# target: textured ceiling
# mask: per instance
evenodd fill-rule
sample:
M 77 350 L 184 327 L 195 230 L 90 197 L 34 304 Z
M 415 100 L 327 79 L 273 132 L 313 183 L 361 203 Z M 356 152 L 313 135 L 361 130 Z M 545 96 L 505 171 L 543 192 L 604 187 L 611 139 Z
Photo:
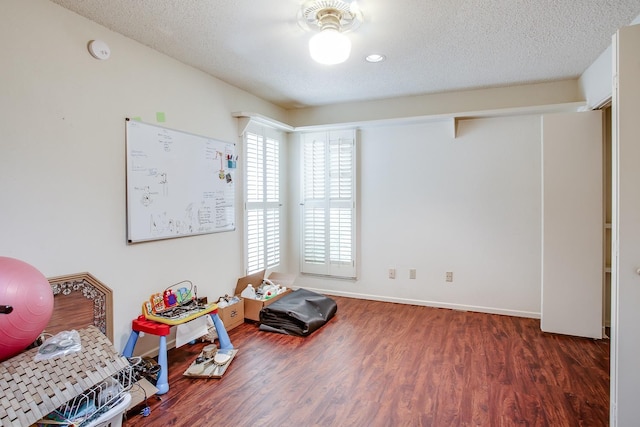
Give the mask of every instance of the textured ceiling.
M 640 0 L 357 0 L 365 20 L 356 31 L 348 33 L 353 45 L 350 59 L 341 65 L 325 66 L 314 63 L 308 55 L 308 40 L 311 35 L 300 28 L 296 17 L 303 0 L 50 0 L 68 9 L 167 55 L 285 108 L 295 108 L 410 95 L 538 82 L 578 77 L 611 44 L 611 37 L 619 27 L 630 24 L 640 13 Z M 363 60 L 369 53 L 381 53 L 387 56 L 386 62 L 371 64 Z

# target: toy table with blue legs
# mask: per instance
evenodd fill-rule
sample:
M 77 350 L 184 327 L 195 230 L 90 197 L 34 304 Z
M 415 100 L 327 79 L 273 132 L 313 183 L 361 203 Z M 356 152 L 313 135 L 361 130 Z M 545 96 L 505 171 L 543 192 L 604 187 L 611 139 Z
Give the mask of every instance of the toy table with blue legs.
M 168 378 L 167 353 L 167 347 L 166 338 L 170 331 L 171 325 L 146 319 L 143 314 L 136 319 L 132 321 L 132 330 L 122 355 L 128 358 L 132 357 L 135 346 L 140 332 L 148 333 L 149 334 L 159 336 L 160 340 L 158 358 L 158 363 L 160 366 L 160 370 L 156 386 L 158 395 L 167 393 L 169 389 Z M 209 314 L 212 319 L 219 339 L 220 349 L 234 349 L 226 330 L 217 313 L 217 308 L 210 312 L 203 312 L 202 315 Z M 187 320 L 193 320 L 193 316 Z

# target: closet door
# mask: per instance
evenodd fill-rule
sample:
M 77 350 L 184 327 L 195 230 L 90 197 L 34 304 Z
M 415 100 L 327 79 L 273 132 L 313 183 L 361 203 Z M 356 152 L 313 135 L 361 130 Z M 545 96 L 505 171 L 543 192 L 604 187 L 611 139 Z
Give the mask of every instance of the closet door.
M 542 282 L 541 327 L 542 331 L 594 338 L 602 338 L 603 276 L 604 272 L 603 249 L 603 135 L 601 110 L 587 112 L 544 115 L 542 119 L 542 225 Z
M 640 394 L 640 205 L 640 25 L 621 28 L 614 38 L 614 74 L 618 83 L 614 86 L 612 109 L 613 178 L 612 251 L 612 295 L 611 386 L 611 427 L 637 426 L 640 419 L 640 406 L 637 399 Z

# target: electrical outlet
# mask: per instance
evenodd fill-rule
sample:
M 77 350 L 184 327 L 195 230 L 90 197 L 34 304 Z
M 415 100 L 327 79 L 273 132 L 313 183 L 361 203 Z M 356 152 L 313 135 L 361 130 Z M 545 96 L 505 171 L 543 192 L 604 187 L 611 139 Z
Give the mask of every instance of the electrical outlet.
M 395 279 L 396 275 L 396 272 L 395 268 L 389 268 L 388 273 L 389 279 Z
M 446 272 L 446 279 L 445 277 L 446 282 L 453 282 L 453 272 Z
M 409 279 L 416 279 L 416 270 L 415 268 L 411 268 L 410 270 L 409 268 Z

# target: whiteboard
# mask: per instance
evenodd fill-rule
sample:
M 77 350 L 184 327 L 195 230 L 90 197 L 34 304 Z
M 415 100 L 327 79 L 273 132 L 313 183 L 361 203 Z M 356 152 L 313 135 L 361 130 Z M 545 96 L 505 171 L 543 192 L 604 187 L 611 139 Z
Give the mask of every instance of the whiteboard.
M 127 239 L 129 243 L 235 230 L 235 175 L 236 157 L 234 144 L 132 120 L 126 118 L 126 174 L 127 196 Z

